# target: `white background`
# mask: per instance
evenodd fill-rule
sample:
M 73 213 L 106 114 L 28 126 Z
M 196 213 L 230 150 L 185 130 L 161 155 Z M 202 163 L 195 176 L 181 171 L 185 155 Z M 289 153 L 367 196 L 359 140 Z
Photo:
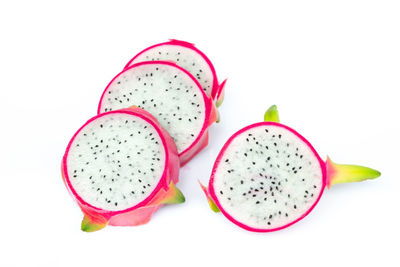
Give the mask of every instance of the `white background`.
M 400 266 L 398 255 L 400 196 L 399 158 L 400 27 L 400 7 L 398 1 L 204 1 L 111 1 L 107 4 L 96 1 L 0 1 L 0 137 L 0 266 L 276 266 Z M 221 79 L 228 77 L 225 101 L 220 109 L 222 122 L 211 127 L 209 146 L 181 170 L 181 188 L 187 200 L 184 204 L 162 208 L 146 226 L 128 228 L 112 227 L 90 234 L 80 231 L 81 213 L 65 189 L 60 176 L 60 162 L 67 143 L 77 129 L 96 112 L 98 101 L 105 86 L 137 52 L 152 44 L 164 41 L 170 38 L 192 41 L 211 58 Z M 362 183 L 341 185 L 326 191 L 318 205 L 308 217 L 292 227 L 273 233 L 259 234 L 245 231 L 229 222 L 225 217 L 210 210 L 197 183 L 198 178 L 207 184 L 213 163 L 220 149 L 229 136 L 242 127 L 262 120 L 264 111 L 272 104 L 278 104 L 282 121 L 302 133 L 315 147 L 324 159 L 328 153 L 337 162 L 363 164 L 380 170 L 383 174 L 379 179 Z

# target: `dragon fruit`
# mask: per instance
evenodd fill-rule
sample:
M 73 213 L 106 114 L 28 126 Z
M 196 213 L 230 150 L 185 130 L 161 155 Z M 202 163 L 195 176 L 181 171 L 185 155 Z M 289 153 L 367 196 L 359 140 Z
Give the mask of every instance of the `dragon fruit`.
M 262 232 L 267 232 L 279 230 L 294 224 L 309 214 L 319 201 L 325 188 L 339 183 L 356 182 L 376 178 L 381 175 L 378 171 L 365 167 L 353 165 L 342 165 L 334 163 L 328 158 L 326 162 L 323 161 L 309 142 L 293 129 L 279 123 L 279 116 L 275 105 L 266 112 L 264 119 L 265 121 L 248 126 L 238 131 L 226 142 L 218 156 L 214 165 L 208 188 L 201 185 L 206 195 L 211 208 L 216 212 L 220 211 L 233 223 L 249 231 Z
M 154 45 L 147 48 L 142 51 L 130 60 L 126 66 L 125 69 L 139 62 L 159 60 L 166 61 L 170 61 L 174 62 L 191 73 L 198 81 L 207 95 L 216 101 L 217 108 L 222 103 L 224 96 L 224 88 L 226 80 L 219 84 L 214 66 L 205 54 L 196 48 L 194 44 L 182 41 L 172 39 L 171 41 Z
M 134 105 L 146 110 L 155 116 L 163 128 L 167 130 L 174 140 L 177 147 L 181 164 L 183 166 L 203 148 L 208 144 L 208 127 L 217 120 L 217 115 L 216 108 L 212 100 L 206 96 L 197 80 L 186 70 L 173 63 L 164 61 L 148 61 L 135 64 L 118 74 L 109 84 L 103 93 L 98 108 L 98 113 L 106 112 L 128 107 Z
M 165 204 L 171 204 L 184 202 L 184 196 L 175 185 L 178 181 L 179 167 L 179 161 L 176 147 L 171 137 L 158 123 L 154 117 L 147 112 L 136 107 L 129 108 L 100 114 L 86 122 L 75 134 L 68 145 L 62 161 L 62 174 L 65 185 L 78 204 L 84 214 L 81 229 L 88 232 L 100 230 L 107 225 L 120 226 L 133 226 L 147 223 L 151 218 L 152 214 Z

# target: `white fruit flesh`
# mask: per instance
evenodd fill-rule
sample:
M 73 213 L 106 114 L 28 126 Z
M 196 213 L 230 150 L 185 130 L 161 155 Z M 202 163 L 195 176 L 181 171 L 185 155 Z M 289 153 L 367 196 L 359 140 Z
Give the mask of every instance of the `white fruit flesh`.
M 157 46 L 145 51 L 133 60 L 130 64 L 131 65 L 139 62 L 159 60 L 172 61 L 188 71 L 197 79 L 208 96 L 211 95 L 214 79 L 212 71 L 209 65 L 205 59 L 200 55 L 195 50 L 178 45 L 167 44 L 163 45 Z
M 272 229 L 284 226 L 302 217 L 313 205 L 318 199 L 321 192 L 323 175 L 319 159 L 305 142 L 288 129 L 273 125 L 263 125 L 246 130 L 232 140 L 222 156 L 215 170 L 213 187 L 218 201 L 224 210 L 237 221 L 252 228 L 261 229 Z
M 167 130 L 176 143 L 179 154 L 190 146 L 196 140 L 205 124 L 205 100 L 201 90 L 193 79 L 186 73 L 180 69 L 174 66 L 154 63 L 155 64 L 146 64 L 137 66 L 126 70 L 112 82 L 105 93 L 100 106 L 100 112 L 104 112 L 129 107 L 134 105 L 146 110 L 156 117 L 163 128 Z
M 121 113 L 110 113 L 93 120 L 80 131 L 72 142 L 66 159 L 68 176 L 74 190 L 83 200 L 91 205 L 104 210 L 113 211 L 123 210 L 134 206 L 142 201 L 151 194 L 159 182 L 165 167 L 165 150 L 160 137 L 154 127 L 142 118 L 133 115 Z

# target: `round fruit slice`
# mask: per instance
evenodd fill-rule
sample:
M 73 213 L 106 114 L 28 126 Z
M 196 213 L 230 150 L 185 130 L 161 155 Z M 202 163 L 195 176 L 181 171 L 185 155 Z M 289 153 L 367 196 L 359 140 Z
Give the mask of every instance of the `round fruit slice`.
M 179 203 L 184 201 L 184 197 L 174 185 L 178 182 L 179 162 L 176 147 L 172 139 L 168 134 L 149 113 L 136 107 L 109 112 L 98 115 L 87 122 L 78 130 L 69 143 L 62 161 L 62 173 L 65 184 L 85 215 L 82 224 L 82 230 L 87 231 L 99 230 L 107 225 L 138 225 L 148 222 L 154 212 L 164 204 L 171 203 Z
M 173 63 L 161 61 L 151 61 L 138 63 L 126 69 L 115 77 L 109 84 L 105 90 L 101 98 L 98 109 L 98 113 L 121 109 L 134 105 L 146 110 L 155 116 L 163 128 L 167 130 L 176 143 L 182 166 L 187 162 L 204 147 L 208 144 L 208 128 L 217 118 L 216 108 L 212 100 L 207 97 L 198 82 L 189 72 Z
M 318 202 L 325 188 L 337 183 L 352 182 L 375 178 L 381 175 L 378 171 L 361 166 L 336 164 L 329 160 L 323 162 L 313 147 L 307 140 L 294 130 L 280 123 L 276 106 L 272 106 L 265 114 L 265 122 L 258 123 L 245 127 L 233 135 L 223 147 L 216 160 L 209 183 L 208 189 L 202 186 L 211 207 L 216 212 L 221 211 L 232 222 L 247 230 L 259 232 L 275 231 L 290 226 L 308 215 Z

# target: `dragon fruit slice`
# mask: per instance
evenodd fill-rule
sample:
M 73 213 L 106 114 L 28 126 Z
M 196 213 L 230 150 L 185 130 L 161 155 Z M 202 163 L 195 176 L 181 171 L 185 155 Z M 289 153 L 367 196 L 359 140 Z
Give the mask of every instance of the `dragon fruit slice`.
M 104 113 L 96 116 L 84 124 L 73 137 L 68 145 L 62 161 L 62 174 L 65 185 L 84 213 L 81 229 L 88 232 L 96 231 L 104 228 L 107 224 L 117 226 L 133 226 L 147 223 L 151 218 L 152 214 L 165 204 L 171 204 L 184 202 L 184 197 L 175 185 L 178 181 L 179 167 L 179 161 L 176 147 L 171 137 L 157 122 L 155 118 L 147 112 L 136 107 Z
M 216 101 L 217 107 L 222 103 L 224 95 L 224 88 L 226 80 L 219 84 L 214 66 L 205 54 L 196 48 L 194 44 L 182 41 L 172 39 L 168 42 L 160 43 L 149 47 L 143 50 L 129 61 L 125 68 L 127 68 L 139 62 L 159 60 L 166 61 L 170 61 L 174 62 L 191 73 L 199 82 L 206 94 Z
M 214 165 L 208 188 L 201 186 L 206 195 L 212 210 L 216 212 L 220 211 L 233 223 L 249 231 L 262 232 L 276 231 L 287 227 L 297 222 L 309 214 L 318 202 L 325 188 L 340 183 L 354 182 L 377 178 L 381 174 L 377 171 L 366 167 L 351 165 L 342 165 L 333 163 L 329 158 L 324 163 L 313 147 L 307 140 L 294 130 L 280 123 L 276 106 L 272 106 L 265 114 L 265 121 L 248 126 L 238 131 L 226 142 L 218 156 Z
M 162 61 L 148 61 L 135 64 L 118 74 L 109 84 L 103 93 L 98 108 L 98 113 L 125 108 L 134 105 L 146 110 L 155 116 L 163 128 L 167 130 L 176 143 L 182 167 L 186 163 L 208 144 L 208 127 L 217 120 L 217 115 L 216 108 L 212 100 L 207 97 L 197 80 L 188 72 L 174 63 Z

